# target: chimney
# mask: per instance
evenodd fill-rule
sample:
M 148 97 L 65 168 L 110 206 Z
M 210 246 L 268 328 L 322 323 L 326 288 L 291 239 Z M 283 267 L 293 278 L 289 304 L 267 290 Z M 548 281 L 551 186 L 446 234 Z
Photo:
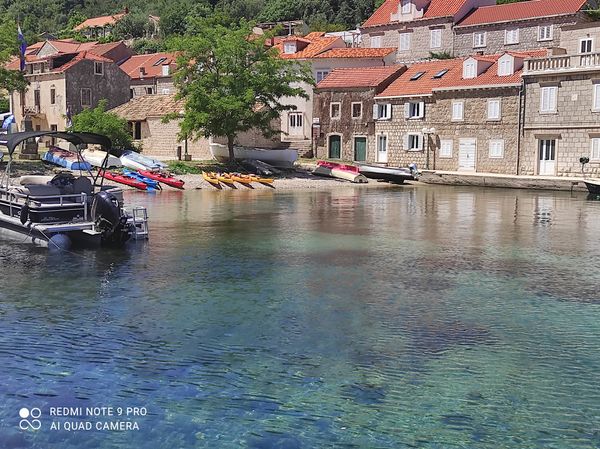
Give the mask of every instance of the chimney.
M 145 68 L 140 66 L 139 71 L 140 78 L 143 78 L 146 74 Z

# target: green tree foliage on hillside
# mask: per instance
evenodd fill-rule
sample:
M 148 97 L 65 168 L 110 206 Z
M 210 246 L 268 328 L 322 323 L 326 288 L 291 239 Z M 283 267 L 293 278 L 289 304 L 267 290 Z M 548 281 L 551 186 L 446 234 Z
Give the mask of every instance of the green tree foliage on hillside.
M 114 147 L 121 148 L 130 148 L 132 145 L 132 137 L 126 120 L 111 112 L 106 112 L 107 100 L 101 100 L 95 109 L 87 109 L 78 114 L 74 115 L 72 119 L 72 125 L 68 131 L 83 132 L 90 132 L 104 135 L 110 138 Z
M 19 46 L 17 38 L 17 27 L 15 22 L 6 17 L 0 17 L 0 90 L 12 91 L 15 90 L 23 90 L 27 84 L 21 72 L 18 71 L 8 70 L 4 67 L 7 62 L 18 55 L 18 50 Z
M 180 124 L 182 138 L 221 136 L 227 137 L 230 157 L 233 158 L 233 144 L 237 133 L 257 128 L 267 137 L 279 132 L 271 127 L 279 117 L 282 111 L 295 108 L 281 102 L 284 97 L 309 97 L 299 83 L 314 83 L 312 76 L 307 66 L 280 58 L 276 49 L 265 45 L 270 34 L 250 39 L 252 27 L 250 23 L 243 20 L 236 24 L 222 17 L 212 17 L 205 19 L 195 19 L 191 24 L 187 35 L 172 40 L 172 49 L 183 53 L 178 60 L 178 69 L 175 75 L 175 83 L 178 89 L 177 97 L 184 100 L 184 117 Z

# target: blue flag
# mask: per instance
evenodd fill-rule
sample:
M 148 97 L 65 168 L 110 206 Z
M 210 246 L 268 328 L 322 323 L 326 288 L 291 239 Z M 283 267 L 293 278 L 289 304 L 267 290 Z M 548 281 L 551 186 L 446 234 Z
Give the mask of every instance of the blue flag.
M 27 47 L 27 44 L 19 24 L 18 29 L 18 34 L 19 50 L 20 66 L 20 70 L 24 72 L 25 66 L 25 55 Z

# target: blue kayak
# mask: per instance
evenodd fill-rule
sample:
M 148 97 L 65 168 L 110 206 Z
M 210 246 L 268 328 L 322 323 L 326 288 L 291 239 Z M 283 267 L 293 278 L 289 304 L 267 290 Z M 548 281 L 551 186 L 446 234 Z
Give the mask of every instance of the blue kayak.
M 131 177 L 147 185 L 148 190 L 163 190 L 159 182 L 155 180 L 146 177 L 135 171 L 124 169 L 123 174 Z

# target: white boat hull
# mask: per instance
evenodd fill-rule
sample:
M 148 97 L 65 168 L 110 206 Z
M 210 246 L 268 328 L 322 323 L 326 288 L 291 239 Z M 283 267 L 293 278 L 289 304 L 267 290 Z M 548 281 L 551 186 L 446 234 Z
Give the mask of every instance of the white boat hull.
M 105 151 L 97 150 L 93 150 L 87 149 L 80 152 L 85 161 L 96 167 L 102 167 L 107 154 Z M 116 167 L 121 167 L 122 165 L 121 160 L 117 157 L 112 155 L 108 155 L 107 168 Z
M 238 147 L 234 147 L 234 156 L 236 160 L 250 159 L 251 160 L 259 160 L 276 167 L 285 168 L 292 168 L 294 163 L 298 158 L 298 154 L 297 150 L 289 149 L 257 149 Z M 229 152 L 226 145 L 214 143 L 210 143 L 209 147 L 212 155 L 218 162 L 227 162 L 229 159 Z
M 355 173 L 345 170 L 337 169 L 319 165 L 314 169 L 313 174 L 332 177 L 340 179 L 349 181 L 355 183 L 368 183 L 368 179 L 363 175 L 359 173 Z
M 123 166 L 130 169 L 135 170 L 147 170 L 151 171 L 153 170 L 166 168 L 168 166 L 166 164 L 159 161 L 132 151 L 126 151 L 121 155 L 120 160 Z

